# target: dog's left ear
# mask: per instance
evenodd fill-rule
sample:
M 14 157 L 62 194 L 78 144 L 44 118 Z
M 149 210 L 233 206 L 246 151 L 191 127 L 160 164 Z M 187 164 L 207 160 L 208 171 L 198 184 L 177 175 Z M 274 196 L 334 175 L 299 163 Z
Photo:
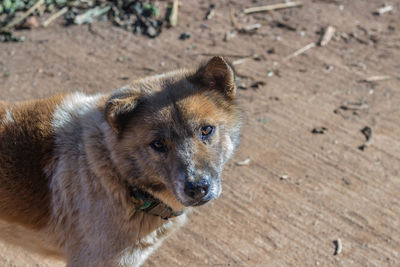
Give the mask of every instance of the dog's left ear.
M 124 87 L 116 91 L 115 91 L 107 101 L 105 107 L 105 115 L 108 122 L 113 129 L 117 134 L 120 134 L 137 106 L 142 101 L 144 97 L 143 93 L 139 90 L 134 88 L 128 87 Z
M 235 75 L 232 67 L 222 56 L 216 56 L 211 59 L 203 66 L 201 66 L 193 76 L 193 81 L 199 83 L 207 88 L 219 90 L 230 99 L 234 99 L 236 92 Z

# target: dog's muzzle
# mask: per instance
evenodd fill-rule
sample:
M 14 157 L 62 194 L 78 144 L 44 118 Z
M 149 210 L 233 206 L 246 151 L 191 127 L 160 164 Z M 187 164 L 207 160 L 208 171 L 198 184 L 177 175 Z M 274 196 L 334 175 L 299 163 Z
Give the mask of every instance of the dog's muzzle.
M 198 206 L 202 205 L 219 196 L 219 184 L 215 181 L 209 177 L 205 177 L 198 180 L 190 181 L 186 180 L 184 183 L 184 188 L 183 190 L 186 197 L 190 206 Z

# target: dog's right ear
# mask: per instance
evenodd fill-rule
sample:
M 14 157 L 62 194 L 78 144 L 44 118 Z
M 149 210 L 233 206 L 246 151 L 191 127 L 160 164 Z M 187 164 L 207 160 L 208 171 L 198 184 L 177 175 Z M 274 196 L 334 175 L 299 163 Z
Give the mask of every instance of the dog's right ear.
M 130 116 L 139 103 L 143 100 L 143 93 L 139 90 L 134 88 L 128 87 L 123 87 L 112 94 L 110 98 L 107 101 L 105 107 L 105 115 L 107 120 L 109 124 L 116 133 L 120 134 L 123 129 L 126 125 L 127 121 L 131 116 Z

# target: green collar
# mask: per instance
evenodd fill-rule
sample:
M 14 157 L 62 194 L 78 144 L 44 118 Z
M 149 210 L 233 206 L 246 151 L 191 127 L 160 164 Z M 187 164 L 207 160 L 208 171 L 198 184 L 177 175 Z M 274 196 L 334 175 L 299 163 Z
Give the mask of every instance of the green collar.
M 129 186 L 130 196 L 133 202 L 136 209 L 152 215 L 161 217 L 162 219 L 167 220 L 170 218 L 179 216 L 179 215 L 183 214 L 183 211 L 177 212 L 170 207 L 148 193 L 142 190 L 136 186 Z

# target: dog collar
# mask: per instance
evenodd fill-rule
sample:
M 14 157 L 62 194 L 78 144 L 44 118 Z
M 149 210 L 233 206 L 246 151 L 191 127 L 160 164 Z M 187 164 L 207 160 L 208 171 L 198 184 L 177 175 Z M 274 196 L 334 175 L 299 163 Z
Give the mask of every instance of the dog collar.
M 161 217 L 162 219 L 167 220 L 170 218 L 179 216 L 179 215 L 183 214 L 183 211 L 178 212 L 173 210 L 173 209 L 150 194 L 142 190 L 136 186 L 129 186 L 130 196 L 133 202 L 136 209 L 152 215 Z

